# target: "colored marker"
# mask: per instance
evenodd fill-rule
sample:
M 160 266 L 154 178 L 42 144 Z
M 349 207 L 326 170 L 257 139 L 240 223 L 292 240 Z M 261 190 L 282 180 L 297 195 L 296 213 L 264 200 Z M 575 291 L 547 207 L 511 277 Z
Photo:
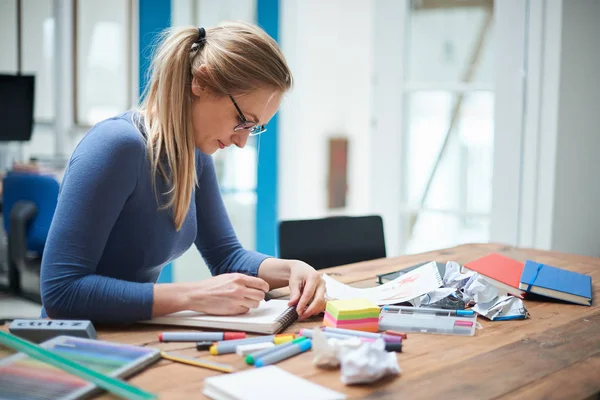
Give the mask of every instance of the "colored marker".
M 376 339 L 383 338 L 385 342 L 398 343 L 402 341 L 402 338 L 398 336 L 387 335 L 383 335 L 378 333 L 367 332 L 347 329 L 328 327 L 321 329 L 325 332 L 328 332 L 350 336 L 354 336 L 364 338 L 368 338 L 376 340 Z
M 407 339 L 407 334 L 403 332 L 395 331 L 391 330 L 387 330 L 386 329 L 385 334 L 393 336 L 398 336 L 405 340 Z
M 343 339 L 348 339 L 352 336 L 337 333 L 329 332 L 323 332 L 327 339 L 328 338 Z M 313 337 L 313 331 L 310 329 L 303 329 L 305 328 L 299 330 L 299 335 L 307 337 L 312 339 Z M 361 340 L 366 342 L 370 342 L 375 341 L 375 339 L 363 337 L 357 337 Z
M 261 367 L 278 363 L 279 362 L 311 349 L 312 345 L 312 341 L 309 339 L 296 343 L 295 343 L 290 346 L 277 351 L 255 360 L 255 367 Z
M 280 345 L 248 354 L 245 358 L 246 364 L 253 365 L 256 359 L 260 358 L 279 350 L 290 346 L 294 344 L 308 339 L 304 336 L 301 336 L 289 342 Z
M 273 339 L 273 343 L 276 345 L 277 345 L 289 342 L 294 340 L 296 336 L 292 335 L 283 335 L 279 336 L 279 335 Z
M 243 339 L 223 341 L 217 342 L 212 345 L 209 350 L 212 355 L 235 353 L 237 346 L 242 345 L 254 343 L 269 342 L 273 343 L 276 338 L 281 337 L 289 337 L 293 334 L 283 334 L 281 335 L 271 335 L 248 338 Z
M 189 342 L 212 341 L 234 340 L 238 339 L 242 339 L 246 337 L 245 332 L 163 332 L 158 335 L 159 340 L 162 342 Z
M 253 352 L 259 351 L 265 349 L 269 349 L 275 347 L 275 344 L 270 342 L 262 342 L 260 343 L 254 343 L 242 345 L 237 346 L 236 350 L 236 354 L 240 356 L 245 356 Z
M 233 367 L 229 365 L 206 360 L 203 360 L 195 358 L 178 355 L 175 355 L 164 352 L 161 352 L 161 356 L 166 359 L 173 361 L 195 366 L 206 368 L 223 372 L 232 372 L 234 371 Z

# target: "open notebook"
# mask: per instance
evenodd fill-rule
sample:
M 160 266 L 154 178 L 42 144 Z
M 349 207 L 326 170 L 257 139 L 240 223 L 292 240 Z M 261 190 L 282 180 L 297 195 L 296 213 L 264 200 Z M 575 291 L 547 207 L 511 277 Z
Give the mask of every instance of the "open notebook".
M 168 325 L 172 325 L 229 330 L 234 330 L 258 333 L 271 334 L 278 333 L 290 326 L 298 317 L 294 307 L 288 307 L 288 300 L 280 300 L 275 299 L 268 301 L 262 301 L 257 309 L 252 309 L 246 314 L 231 316 L 219 316 L 209 315 L 192 311 L 183 311 L 160 317 L 156 317 L 148 321 L 143 321 L 143 323 Z

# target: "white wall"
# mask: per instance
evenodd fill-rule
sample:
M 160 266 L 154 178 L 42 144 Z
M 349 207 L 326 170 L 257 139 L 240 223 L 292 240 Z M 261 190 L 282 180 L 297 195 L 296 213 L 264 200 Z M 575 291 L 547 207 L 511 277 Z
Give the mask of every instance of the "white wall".
M 369 167 L 371 142 L 370 138 L 372 60 L 373 1 L 355 0 L 333 0 L 325 2 L 317 0 L 291 0 L 282 2 L 280 32 L 282 49 L 294 74 L 295 88 L 287 95 L 280 114 L 279 163 L 279 209 L 280 219 L 309 218 L 320 217 L 330 214 L 327 207 L 328 138 L 342 135 L 349 139 L 349 153 L 348 166 L 349 184 L 346 210 L 336 211 L 351 214 L 369 212 Z
M 497 124 L 506 127 L 509 120 L 512 130 L 496 136 L 495 171 L 491 240 L 514 245 L 596 256 L 600 255 L 600 217 L 597 210 L 600 203 L 600 189 L 598 178 L 600 159 L 596 154 L 600 144 L 600 116 L 597 109 L 600 104 L 600 87 L 598 76 L 600 69 L 600 57 L 597 39 L 600 35 L 600 2 L 593 0 L 532 0 L 528 11 L 515 4 L 527 18 L 528 41 L 525 45 L 527 64 L 513 63 L 511 72 L 518 80 L 505 83 L 497 93 L 497 101 L 510 107 L 498 107 Z M 509 83 L 518 94 L 520 85 L 524 91 L 523 104 L 509 104 L 516 99 L 506 90 Z
M 553 216 L 554 220 L 551 248 L 561 251 L 600 256 L 600 181 L 598 173 L 600 169 L 600 159 L 598 152 L 600 145 L 600 46 L 598 41 L 600 37 L 600 0 L 577 0 L 563 3 L 559 101 L 558 114 L 558 129 L 554 202 Z

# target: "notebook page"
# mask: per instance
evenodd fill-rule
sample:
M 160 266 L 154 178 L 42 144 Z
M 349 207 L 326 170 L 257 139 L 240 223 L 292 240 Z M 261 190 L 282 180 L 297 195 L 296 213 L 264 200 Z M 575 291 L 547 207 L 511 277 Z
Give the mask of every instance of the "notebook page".
M 221 323 L 225 323 L 229 325 L 249 325 L 270 326 L 289 308 L 288 304 L 288 300 L 280 300 L 274 299 L 267 302 L 262 301 L 257 309 L 251 309 L 248 313 L 239 315 L 229 316 L 220 316 L 208 315 L 192 311 L 183 311 L 171 314 L 162 318 L 192 319 L 200 321 L 208 321 Z
M 259 400 L 279 400 L 283 399 L 290 400 L 338 400 L 347 399 L 346 395 L 316 384 L 288 372 L 276 366 L 269 366 L 247 370 L 238 373 L 209 377 L 204 380 L 204 394 L 213 400 L 230 399 Z

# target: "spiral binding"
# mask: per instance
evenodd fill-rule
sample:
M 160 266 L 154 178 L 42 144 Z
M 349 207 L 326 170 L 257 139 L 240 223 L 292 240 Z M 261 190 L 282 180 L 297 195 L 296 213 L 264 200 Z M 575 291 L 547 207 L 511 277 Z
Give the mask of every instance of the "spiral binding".
M 299 317 L 296 310 L 295 306 L 291 306 L 276 320 L 280 325 L 274 333 L 278 333 L 286 329 L 294 323 Z

